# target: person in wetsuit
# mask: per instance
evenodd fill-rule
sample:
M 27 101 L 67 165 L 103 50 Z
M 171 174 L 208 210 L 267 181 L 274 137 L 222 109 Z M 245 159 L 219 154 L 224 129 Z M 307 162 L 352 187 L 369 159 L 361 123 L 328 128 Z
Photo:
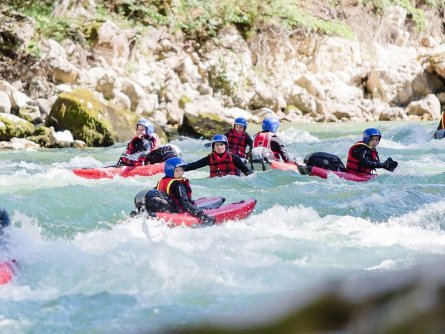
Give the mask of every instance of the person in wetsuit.
M 146 160 L 152 150 L 156 149 L 160 143 L 160 139 L 154 131 L 154 127 L 151 122 L 145 119 L 141 119 L 136 126 L 136 135 L 129 143 L 125 151 L 120 158 L 117 164 L 119 166 L 141 166 L 146 164 Z
M 213 137 L 211 143 L 212 152 L 203 158 L 187 164 L 184 169 L 187 171 L 193 170 L 207 166 L 210 166 L 210 177 L 219 177 L 229 175 L 239 175 L 241 173 L 248 175 L 252 173 L 239 156 L 228 151 L 228 140 L 226 136 L 222 134 L 218 134 Z
M 349 149 L 346 167 L 347 172 L 362 174 L 374 174 L 376 169 L 381 168 L 393 172 L 398 165 L 399 164 L 390 157 L 385 162 L 380 162 L 379 156 L 376 148 L 379 143 L 382 136 L 381 132 L 375 128 L 368 128 L 363 133 L 362 140 L 356 143 Z
M 268 117 L 263 120 L 262 125 L 262 131 L 257 133 L 254 137 L 253 145 L 254 149 L 259 147 L 268 149 L 272 152 L 274 160 L 280 161 L 280 157 L 284 162 L 292 162 L 295 160 L 290 157 L 286 151 L 284 142 L 278 137 L 277 133 L 280 123 L 278 119 L 272 117 Z
M 171 212 L 176 213 L 187 212 L 199 218 L 205 225 L 213 225 L 215 222 L 215 218 L 204 213 L 205 212 L 197 207 L 192 199 L 192 191 L 189 180 L 183 177 L 186 162 L 180 157 L 173 157 L 165 161 L 164 170 L 165 176 L 160 180 L 153 191 L 149 191 L 145 196 L 145 206 L 147 211 L 156 212 Z M 166 199 L 165 195 L 169 196 Z
M 250 135 L 246 132 L 248 123 L 246 119 L 242 117 L 239 117 L 235 119 L 233 128 L 225 134 L 228 140 L 228 148 L 230 152 L 239 156 L 240 158 L 245 159 L 248 154 L 252 149 L 253 145 L 253 141 Z M 246 149 L 249 148 L 249 151 Z

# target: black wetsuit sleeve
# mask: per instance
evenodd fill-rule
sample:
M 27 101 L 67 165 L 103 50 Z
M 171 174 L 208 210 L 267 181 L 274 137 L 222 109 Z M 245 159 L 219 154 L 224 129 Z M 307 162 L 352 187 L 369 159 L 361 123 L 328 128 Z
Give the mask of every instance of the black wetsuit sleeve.
M 151 140 L 143 138 L 140 156 L 146 158 L 151 153 L 153 145 L 153 143 Z
M 358 159 L 361 167 L 374 169 L 377 168 L 383 168 L 383 164 L 379 161 L 373 161 L 372 158 L 372 153 L 371 149 L 365 146 L 360 146 L 352 153 L 354 157 Z
M 288 162 L 293 160 L 292 159 L 288 154 L 286 151 L 285 146 L 283 142 L 279 137 L 275 136 L 271 138 L 271 150 L 275 152 L 279 152 L 280 155 L 284 162 Z
M 232 154 L 233 164 L 234 162 L 235 167 L 241 171 L 244 175 L 248 175 L 252 173 L 252 172 L 241 159 L 238 155 Z
M 248 134 L 246 132 L 246 147 L 249 147 L 249 153 L 252 150 L 253 146 L 253 141 L 252 137 Z M 248 153 L 247 151 L 246 153 Z
M 210 160 L 209 156 L 207 156 L 203 158 L 193 162 L 187 164 L 184 168 L 185 171 L 195 170 L 206 166 L 209 166 L 210 162 Z
M 179 202 L 186 212 L 188 212 L 193 215 L 198 217 L 202 217 L 203 211 L 196 207 L 188 196 L 186 187 L 180 182 L 175 182 L 171 185 L 171 189 L 172 195 L 178 198 Z

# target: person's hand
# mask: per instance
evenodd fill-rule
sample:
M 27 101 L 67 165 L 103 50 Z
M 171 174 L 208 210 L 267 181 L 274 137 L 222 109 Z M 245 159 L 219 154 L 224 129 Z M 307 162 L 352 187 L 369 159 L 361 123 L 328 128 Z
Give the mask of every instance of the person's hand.
M 391 172 L 393 172 L 398 165 L 398 162 L 393 160 L 390 156 L 383 164 L 383 168 Z
M 208 215 L 204 213 L 203 212 L 200 216 L 200 220 L 202 221 L 204 225 L 210 226 L 215 224 L 216 220 L 216 218 Z

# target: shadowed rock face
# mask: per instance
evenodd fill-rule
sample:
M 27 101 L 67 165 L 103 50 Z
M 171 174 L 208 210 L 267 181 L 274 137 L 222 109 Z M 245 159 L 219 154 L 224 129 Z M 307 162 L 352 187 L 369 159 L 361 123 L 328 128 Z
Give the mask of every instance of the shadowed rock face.
M 307 333 L 361 333 L 365 334 L 388 333 L 415 333 L 424 334 L 445 332 L 445 259 L 437 263 L 431 263 L 408 270 L 396 272 L 384 273 L 356 280 L 348 280 L 327 284 L 315 291 L 292 297 L 287 296 L 277 301 L 276 306 L 272 303 L 262 307 L 260 312 L 254 312 L 242 319 L 225 319 L 224 323 L 195 326 L 167 331 L 163 333 L 204 333 L 208 334 L 231 333 L 277 333 L 284 334 Z M 302 302 L 302 296 L 306 302 Z
M 229 123 L 221 119 L 216 115 L 211 113 L 205 114 L 196 115 L 189 113 L 188 115 L 187 112 L 184 116 L 183 125 L 179 128 L 179 132 L 184 135 L 196 138 L 205 138 L 209 139 L 214 135 L 218 133 L 226 133 L 231 127 Z

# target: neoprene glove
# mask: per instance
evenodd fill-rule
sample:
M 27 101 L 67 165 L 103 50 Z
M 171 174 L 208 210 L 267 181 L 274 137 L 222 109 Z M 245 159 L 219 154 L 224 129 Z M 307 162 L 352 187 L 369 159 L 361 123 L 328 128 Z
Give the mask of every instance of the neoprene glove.
M 395 161 L 390 157 L 384 162 L 382 167 L 387 170 L 393 172 L 398 165 L 397 161 Z
M 203 212 L 202 213 L 200 216 L 200 220 L 206 225 L 214 225 L 216 221 L 216 218 L 208 215 Z

